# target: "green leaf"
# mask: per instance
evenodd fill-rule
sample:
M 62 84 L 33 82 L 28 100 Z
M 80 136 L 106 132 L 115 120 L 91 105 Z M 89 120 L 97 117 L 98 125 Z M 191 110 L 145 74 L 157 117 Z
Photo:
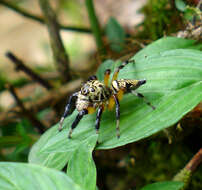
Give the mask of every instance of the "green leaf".
M 68 176 L 61 172 L 57 171 L 56 170 L 43 167 L 36 165 L 20 163 L 5 162 L 1 162 L 0 165 L 0 189 L 5 190 L 48 190 L 81 190 L 81 188 L 72 181 Z
M 148 185 L 142 188 L 141 190 L 179 190 L 183 187 L 183 183 L 181 182 L 168 181 L 166 182 L 159 182 L 151 184 Z
M 182 49 L 191 49 L 196 47 L 196 41 L 192 40 L 183 39 L 183 38 L 170 37 L 166 37 L 158 40 L 149 45 L 142 50 L 138 52 L 135 56 L 136 59 L 143 58 L 157 54 L 159 54 L 167 50 Z
M 188 6 L 186 9 L 185 13 L 184 14 L 184 18 L 190 22 L 194 19 L 193 18 L 196 14 L 196 9 L 192 7 Z
M 28 159 L 30 163 L 33 163 L 43 165 L 49 167 L 58 169 L 62 169 L 66 164 L 73 152 L 77 147 L 78 146 L 77 142 L 74 143 L 72 147 L 66 151 L 60 152 L 62 153 L 51 151 L 53 152 L 46 152 L 46 151 L 42 153 L 41 150 L 45 148 L 47 142 L 53 144 L 54 144 L 57 146 L 64 146 L 60 143 L 63 142 L 64 144 L 68 143 L 67 133 L 67 131 L 65 136 L 65 134 L 61 132 L 59 134 L 58 129 L 58 125 L 55 125 L 57 126 L 51 128 L 43 134 L 40 138 L 33 146 L 29 154 L 29 155 Z M 49 141 L 55 136 L 59 137 L 57 136 L 60 135 L 59 139 L 63 140 L 59 142 L 59 144 Z M 68 118 L 72 118 L 72 120 L 73 120 L 72 116 L 74 115 L 75 117 L 75 114 L 73 114 Z M 64 124 L 66 122 L 65 120 Z
M 83 189 L 88 190 L 95 190 L 96 188 L 96 169 L 92 156 L 92 152 L 96 144 L 98 136 L 96 133 L 95 135 L 90 138 L 86 142 L 79 145 L 79 146 L 74 152 L 71 158 L 68 163 L 68 165 L 67 174 L 72 178 L 74 182 L 80 185 Z
M 183 12 L 186 11 L 186 5 L 183 0 L 175 0 L 175 5 L 177 9 Z
M 164 38 L 155 42 L 144 49 L 134 56 L 135 62 L 127 65 L 119 74 L 119 78 L 138 79 L 147 79 L 147 83 L 138 89 L 156 108 L 154 111 L 141 100 L 131 94 L 125 95 L 120 103 L 121 107 L 120 129 L 121 135 L 119 140 L 116 136 L 115 125 L 116 121 L 114 111 L 105 111 L 102 117 L 97 149 L 107 149 L 116 147 L 140 140 L 149 136 L 174 124 L 188 112 L 196 106 L 202 99 L 202 54 L 199 50 L 185 49 L 176 49 L 178 48 L 194 47 L 194 41 L 186 40 L 178 38 Z M 64 129 L 61 133 L 57 131 L 58 125 L 56 125 L 47 131 L 33 147 L 29 156 L 30 163 L 36 163 L 50 167 L 61 169 L 71 157 L 80 144 L 90 139 L 95 133 L 94 124 L 95 126 L 95 114 L 85 116 L 74 131 L 72 140 L 67 139 L 67 135 L 70 127 L 78 112 L 76 111 L 64 121 Z M 100 80 L 102 80 L 105 68 L 111 68 L 113 73 L 115 67 L 121 63 L 119 62 L 115 63 L 109 60 L 101 65 L 97 73 Z
M 108 40 L 109 40 L 111 49 L 115 51 L 120 52 L 123 48 L 124 43 L 125 39 L 125 33 L 123 29 L 119 23 L 118 24 L 117 20 L 111 17 L 108 22 L 106 26 L 105 30 Z

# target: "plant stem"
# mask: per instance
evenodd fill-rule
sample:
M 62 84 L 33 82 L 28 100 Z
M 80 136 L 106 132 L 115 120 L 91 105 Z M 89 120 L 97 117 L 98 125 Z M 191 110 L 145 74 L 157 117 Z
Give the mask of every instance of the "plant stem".
M 42 24 L 45 24 L 45 21 L 43 17 L 33 14 L 32 14 L 23 8 L 20 7 L 15 4 L 16 3 L 9 2 L 5 0 L 1 0 L 0 3 L 1 4 L 10 9 L 25 17 L 33 20 L 38 22 Z M 87 33 L 91 33 L 92 31 L 88 28 L 81 27 L 69 26 L 59 24 L 59 28 L 65 30 L 67 30 L 75 32 Z
M 191 171 L 192 174 L 196 169 L 202 162 L 202 148 L 199 149 L 199 150 L 188 163 L 185 167 L 187 170 Z
M 65 50 L 59 31 L 59 27 L 56 16 L 54 12 L 49 3 L 49 0 L 39 0 L 39 3 L 45 19 L 47 26 L 49 34 L 53 55 L 57 69 L 60 72 L 63 83 L 64 82 L 71 80 L 72 77 L 71 76 L 69 64 L 69 58 Z
M 104 44 L 102 40 L 102 33 L 100 27 L 95 11 L 93 3 L 93 0 L 87 0 L 85 1 L 88 14 L 88 15 L 90 22 L 93 34 L 95 38 L 96 43 L 99 53 L 103 54 L 105 53 Z
M 78 79 L 70 82 L 56 89 L 52 89 L 49 91 L 45 92 L 44 96 L 31 102 L 23 102 L 24 107 L 26 108 L 27 112 L 31 112 L 33 116 L 34 115 L 38 112 L 47 108 L 48 107 L 55 107 L 58 103 L 58 105 L 74 92 L 78 90 L 80 86 L 83 81 L 80 79 Z M 7 111 L 0 114 L 0 121 L 1 125 L 5 126 L 9 124 L 9 123 L 16 122 L 17 118 L 18 120 L 19 115 L 23 115 L 23 111 L 19 105 L 14 107 L 13 107 Z
M 48 89 L 48 90 L 52 88 L 52 87 L 49 82 L 45 80 L 40 76 L 33 71 L 23 63 L 23 61 L 16 57 L 13 53 L 9 52 L 7 52 L 6 55 L 12 62 L 13 63 L 16 65 L 16 70 L 20 71 L 18 70 L 20 70 L 24 72 L 33 79 L 33 80 L 38 82 L 47 89 Z
M 191 176 L 196 169 L 202 162 L 202 148 L 199 149 L 199 150 L 193 157 L 186 165 L 183 169 L 174 176 L 173 180 L 176 181 L 180 181 L 184 182 L 184 185 L 183 190 L 185 190 L 187 188 L 191 178 Z
M 6 87 L 7 89 L 8 87 L 8 89 L 13 96 L 17 103 L 21 109 L 22 111 L 22 115 L 28 118 L 32 123 L 34 127 L 38 130 L 40 134 L 43 134 L 45 131 L 45 126 L 34 116 L 32 112 L 27 110 L 25 107 L 23 103 L 18 96 L 15 89 L 11 84 L 7 84 Z

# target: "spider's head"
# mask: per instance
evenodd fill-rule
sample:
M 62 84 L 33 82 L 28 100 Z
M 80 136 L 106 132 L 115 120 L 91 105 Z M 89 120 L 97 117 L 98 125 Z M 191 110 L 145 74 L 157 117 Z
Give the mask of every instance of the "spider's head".
M 90 82 L 88 82 L 84 84 L 81 89 L 81 94 L 84 95 L 88 95 L 90 93 L 94 93 L 95 91 L 96 90 L 92 87 L 93 86 L 88 83 Z

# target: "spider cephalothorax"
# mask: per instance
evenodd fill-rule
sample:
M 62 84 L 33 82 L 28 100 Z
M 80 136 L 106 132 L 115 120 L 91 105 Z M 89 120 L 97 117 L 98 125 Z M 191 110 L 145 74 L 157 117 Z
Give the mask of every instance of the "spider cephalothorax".
M 122 65 L 117 68 L 114 73 L 112 79 L 110 86 L 109 81 L 110 71 L 109 69 L 105 71 L 104 83 L 99 81 L 96 76 L 92 76 L 88 79 L 86 83 L 84 83 L 79 92 L 77 92 L 71 95 L 65 108 L 65 111 L 60 121 L 59 131 L 61 131 L 63 122 L 66 117 L 72 113 L 76 108 L 79 113 L 72 124 L 68 137 L 71 138 L 72 131 L 77 125 L 84 115 L 93 113 L 97 110 L 95 126 L 97 134 L 99 130 L 101 116 L 104 109 L 112 109 L 116 104 L 116 123 L 117 137 L 120 137 L 119 127 L 120 111 L 120 106 L 119 102 L 121 99 L 124 93 L 132 93 L 141 98 L 143 98 L 146 103 L 154 109 L 156 108 L 150 104 L 144 97 L 142 94 L 135 92 L 137 88 L 146 83 L 146 80 L 142 80 L 124 79 L 117 80 L 118 74 L 123 67 L 129 63 L 128 61 L 122 63 Z

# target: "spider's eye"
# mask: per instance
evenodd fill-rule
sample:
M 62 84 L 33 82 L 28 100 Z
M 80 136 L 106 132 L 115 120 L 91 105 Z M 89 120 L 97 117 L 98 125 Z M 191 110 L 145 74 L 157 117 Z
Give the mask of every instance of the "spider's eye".
M 90 88 L 90 92 L 95 92 L 95 89 L 94 88 Z
M 84 89 L 86 88 L 82 89 L 82 93 L 83 95 L 87 95 L 89 91 L 87 90 L 89 89 Z

